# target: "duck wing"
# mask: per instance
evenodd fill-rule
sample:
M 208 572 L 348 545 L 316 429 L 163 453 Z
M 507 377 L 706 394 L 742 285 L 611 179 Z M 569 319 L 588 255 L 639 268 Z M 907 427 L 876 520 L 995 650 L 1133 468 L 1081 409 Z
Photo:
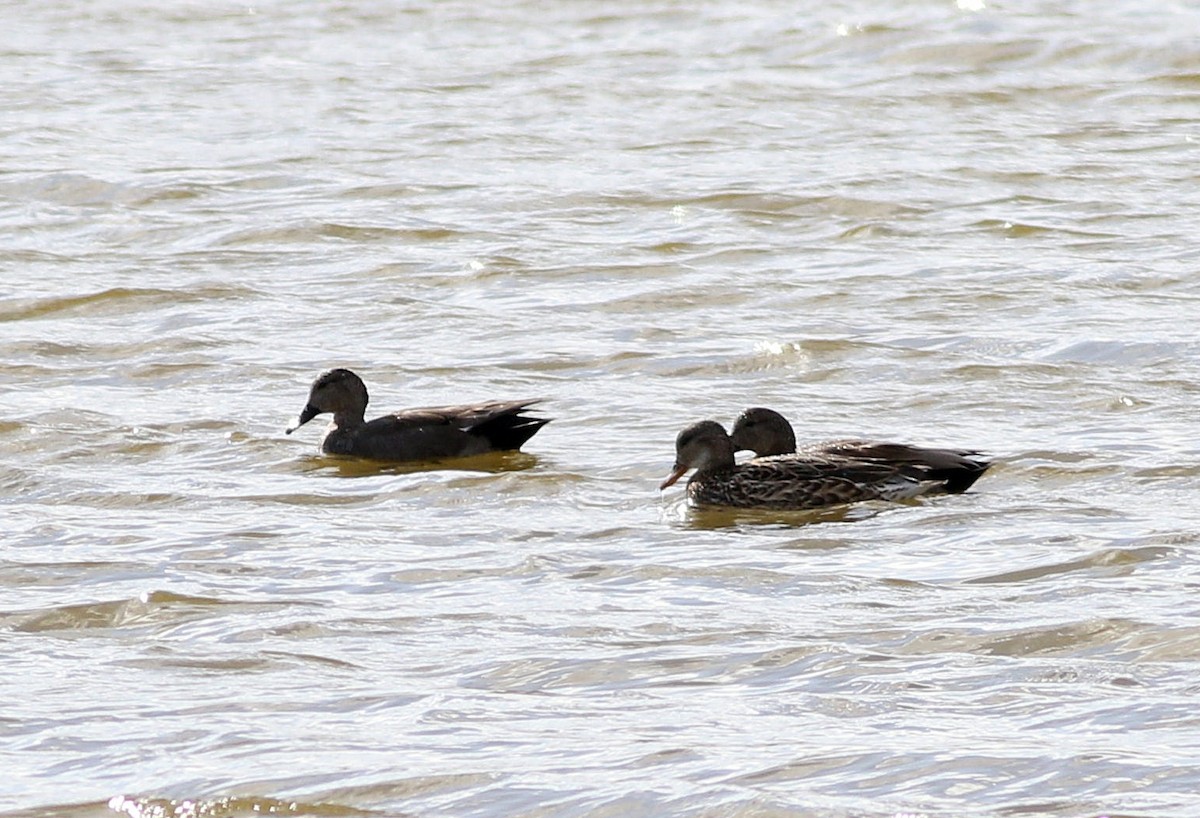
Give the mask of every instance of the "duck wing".
M 870 500 L 891 500 L 909 498 L 923 493 L 926 489 L 920 482 L 887 465 L 841 458 L 792 454 L 753 459 L 725 473 L 694 481 L 689 486 L 689 494 L 698 504 L 721 505 L 748 508 L 769 508 L 785 510 L 803 510 Z
M 980 451 L 922 447 L 905 444 L 867 440 L 849 439 L 812 444 L 801 449 L 800 454 L 848 459 L 892 467 L 913 479 L 940 483 L 941 490 L 951 493 L 963 493 L 988 470 L 992 463 Z
M 431 460 L 475 455 L 496 451 L 517 450 L 550 420 L 525 414 L 525 410 L 540 400 L 517 400 L 513 401 L 492 401 L 470 404 L 406 409 L 374 419 L 357 430 L 354 455 L 378 459 L 397 460 Z

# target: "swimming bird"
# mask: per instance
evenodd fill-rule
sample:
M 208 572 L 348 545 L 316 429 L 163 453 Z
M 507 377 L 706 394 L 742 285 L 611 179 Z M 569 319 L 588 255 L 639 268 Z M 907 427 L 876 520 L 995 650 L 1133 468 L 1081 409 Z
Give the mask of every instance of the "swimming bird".
M 687 496 L 694 505 L 785 510 L 806 510 L 868 500 L 895 500 L 911 498 L 929 491 L 935 484 L 904 472 L 891 464 L 813 453 L 756 458 L 741 464 L 735 463 L 735 445 L 721 425 L 711 419 L 690 424 L 676 438 L 676 458 L 673 470 L 660 487 L 660 491 L 675 483 L 691 468 L 697 470 L 687 483 Z
M 321 452 L 385 461 L 413 461 L 463 457 L 499 451 L 516 451 L 550 420 L 531 416 L 524 412 L 539 400 L 491 401 L 476 404 L 408 409 L 365 421 L 364 417 L 369 398 L 362 379 L 351 370 L 338 368 L 321 373 L 312 384 L 306 405 L 292 425 L 285 430 L 288 435 L 319 414 L 332 413 L 333 418 L 321 442 Z
M 922 482 L 935 482 L 940 484 L 937 488 L 947 493 L 963 493 L 992 465 L 980 452 L 969 450 L 918 447 L 906 444 L 854 439 L 828 441 L 805 445 L 797 449 L 795 436 L 791 424 L 779 413 L 767 408 L 756 407 L 744 410 L 735 421 L 731 437 L 735 451 L 750 450 L 758 457 L 785 455 L 803 459 L 815 456 L 843 458 L 892 467 L 901 473 Z

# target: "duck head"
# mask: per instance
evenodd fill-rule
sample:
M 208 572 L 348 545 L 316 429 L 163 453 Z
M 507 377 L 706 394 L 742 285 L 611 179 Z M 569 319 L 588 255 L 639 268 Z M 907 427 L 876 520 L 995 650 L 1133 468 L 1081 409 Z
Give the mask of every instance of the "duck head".
M 324 413 L 333 413 L 336 419 L 361 421 L 369 399 L 365 385 L 355 373 L 347 369 L 338 368 L 327 371 L 318 376 L 312 384 L 306 405 L 296 419 L 285 431 L 289 434 L 318 415 Z
M 779 413 L 767 408 L 755 407 L 744 410 L 736 419 L 730 436 L 735 451 L 751 450 L 758 456 L 768 456 L 782 454 L 789 454 L 796 451 L 796 442 L 794 432 L 789 422 Z
M 691 424 L 679 433 L 676 439 L 676 457 L 674 466 L 668 477 L 660 486 L 660 491 L 674 484 L 690 469 L 694 468 L 700 473 L 725 468 L 731 468 L 734 464 L 734 448 L 724 428 L 717 421 L 705 420 Z

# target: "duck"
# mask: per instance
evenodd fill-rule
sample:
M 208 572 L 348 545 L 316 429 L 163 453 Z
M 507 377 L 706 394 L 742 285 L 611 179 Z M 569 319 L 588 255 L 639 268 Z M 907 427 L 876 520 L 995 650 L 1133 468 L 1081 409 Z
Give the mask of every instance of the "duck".
M 730 437 L 736 451 L 753 451 L 756 457 L 788 456 L 797 458 L 826 457 L 848 459 L 890 467 L 919 481 L 935 483 L 934 489 L 945 493 L 958 494 L 967 491 L 992 465 L 980 451 L 921 447 L 907 444 L 858 439 L 833 440 L 804 445 L 798 449 L 793 428 L 783 415 L 764 406 L 744 409 L 735 420 Z
M 922 479 L 918 472 L 906 471 L 893 464 L 814 452 L 758 457 L 740 464 L 735 461 L 735 444 L 722 425 L 714 420 L 702 420 L 685 427 L 676 437 L 676 457 L 673 469 L 660 486 L 660 491 L 670 487 L 691 469 L 696 471 L 688 481 L 686 491 L 689 501 L 696 506 L 802 511 L 871 500 L 893 501 L 912 498 L 933 490 L 938 481 Z
M 320 450 L 326 454 L 393 462 L 450 459 L 503 451 L 517 451 L 551 419 L 529 415 L 525 412 L 541 400 L 495 400 L 472 404 L 404 409 L 366 422 L 364 418 L 369 399 L 365 383 L 350 369 L 336 368 L 321 373 L 312 383 L 305 407 L 284 433 L 290 434 L 319 414 L 332 413 L 333 417 L 320 443 Z

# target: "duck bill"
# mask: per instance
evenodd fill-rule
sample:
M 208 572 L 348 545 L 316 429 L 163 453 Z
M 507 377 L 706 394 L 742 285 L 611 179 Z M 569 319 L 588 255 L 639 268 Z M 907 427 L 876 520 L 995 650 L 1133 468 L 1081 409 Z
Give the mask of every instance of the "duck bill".
M 676 464 L 669 475 L 660 485 L 660 491 L 664 490 L 675 483 L 687 472 L 688 468 L 686 465 Z
M 320 410 L 309 403 L 302 411 L 292 423 L 285 430 L 285 434 L 290 434 L 320 413 Z

